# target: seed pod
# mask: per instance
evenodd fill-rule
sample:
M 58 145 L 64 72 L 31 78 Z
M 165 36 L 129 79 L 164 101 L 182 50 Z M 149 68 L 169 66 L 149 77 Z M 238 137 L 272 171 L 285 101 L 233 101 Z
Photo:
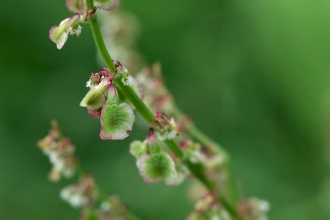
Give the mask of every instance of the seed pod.
M 157 182 L 162 179 L 164 179 L 165 183 L 168 185 L 177 185 L 178 183 L 178 178 L 174 162 L 170 156 L 166 153 L 159 153 L 157 154 L 146 154 L 141 157 L 137 162 L 137 164 L 140 174 L 143 178 L 145 182 L 150 184 L 153 183 Z
M 130 134 L 135 118 L 134 113 L 132 109 L 128 104 L 124 103 L 119 104 L 119 101 L 116 89 L 113 87 L 109 87 L 108 97 L 106 103 L 103 105 L 101 115 L 101 126 L 102 126 L 100 135 L 101 139 L 120 140 L 124 139 Z

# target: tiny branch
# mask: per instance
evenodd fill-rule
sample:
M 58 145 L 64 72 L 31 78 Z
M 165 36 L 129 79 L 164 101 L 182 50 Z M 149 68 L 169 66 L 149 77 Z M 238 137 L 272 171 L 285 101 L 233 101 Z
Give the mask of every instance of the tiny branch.
M 81 219 L 85 219 L 91 214 L 87 214 L 91 211 L 96 215 L 101 215 L 108 218 L 120 215 L 125 215 L 125 220 L 138 220 L 138 218 L 128 210 L 124 204 L 120 200 L 120 199 L 114 196 L 110 196 L 103 191 L 98 185 L 92 175 L 85 172 L 75 154 L 74 153 L 76 148 L 68 137 L 63 136 L 56 121 L 52 121 L 52 126 L 47 136 L 38 141 L 38 146 L 42 151 L 42 152 L 48 156 L 53 167 L 49 177 L 51 181 L 55 182 L 59 181 L 62 176 L 68 178 L 76 176 L 78 180 L 76 184 L 67 186 L 68 187 L 63 188 L 60 194 L 61 198 L 72 206 L 81 209 Z M 102 207 L 102 203 L 110 206 L 107 208 Z M 99 220 L 100 217 L 94 218 Z M 98 203 L 101 206 L 98 208 Z

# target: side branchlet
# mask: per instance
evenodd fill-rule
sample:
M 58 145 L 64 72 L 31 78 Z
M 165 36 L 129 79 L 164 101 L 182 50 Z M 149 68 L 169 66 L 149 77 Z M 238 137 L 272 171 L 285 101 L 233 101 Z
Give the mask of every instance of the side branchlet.
M 99 187 L 91 174 L 85 174 L 75 154 L 75 148 L 71 143 L 70 139 L 62 135 L 60 130 L 56 121 L 52 121 L 52 126 L 47 136 L 38 142 L 38 147 L 48 156 L 53 167 L 49 177 L 51 181 L 59 181 L 61 176 L 68 178 L 72 177 L 76 174 L 78 181 L 77 183 L 67 186 L 60 191 L 60 198 L 68 203 L 73 207 L 81 210 L 81 214 L 80 219 L 85 220 L 89 220 L 93 219 L 100 220 L 112 219 L 121 220 L 125 220 L 136 219 L 126 208 L 124 204 L 120 201 L 118 197 L 112 196 L 108 196 Z

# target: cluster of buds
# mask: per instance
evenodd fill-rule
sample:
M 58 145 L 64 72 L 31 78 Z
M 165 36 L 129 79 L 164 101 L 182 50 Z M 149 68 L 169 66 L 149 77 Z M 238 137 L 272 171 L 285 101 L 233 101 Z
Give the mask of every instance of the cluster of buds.
M 80 218 L 80 220 L 89 220 L 93 219 L 98 220 L 125 220 L 129 219 L 129 213 L 127 209 L 121 201 L 116 196 L 112 196 L 101 202 L 99 207 L 98 208 L 92 207 L 85 207 L 82 211 Z
M 81 178 L 77 184 L 68 186 L 63 189 L 60 193 L 60 197 L 65 201 L 69 203 L 72 207 L 76 208 L 80 208 L 82 210 L 80 218 L 82 220 L 98 219 L 99 220 L 127 220 L 128 212 L 126 208 L 116 196 L 108 197 L 102 197 L 93 177 L 90 175 L 86 175 Z
M 240 213 L 240 214 L 244 220 L 268 220 L 267 213 L 268 213 L 270 209 L 270 205 L 267 201 L 259 199 L 254 197 L 252 198 L 241 201 L 239 209 Z
M 159 63 L 156 63 L 150 67 L 142 69 L 136 76 L 137 80 L 141 85 L 144 91 L 145 95 L 145 101 L 146 105 L 154 111 L 167 112 L 170 116 L 173 111 L 173 99 L 171 95 L 168 91 L 163 82 L 163 79 L 161 75 L 161 67 Z
M 197 164 L 195 163 L 200 163 L 205 161 L 206 157 L 205 156 L 201 151 L 201 145 L 198 143 L 193 142 L 190 140 L 185 140 L 181 142 L 179 146 L 185 154 L 185 155 L 190 161 L 191 162 Z
M 100 206 L 100 210 L 99 215 L 101 220 L 127 220 L 128 218 L 128 213 L 127 209 L 123 203 L 121 202 L 119 198 L 115 196 L 112 196 L 107 199 L 107 200 L 102 202 Z
M 130 148 L 130 152 L 137 160 L 137 166 L 140 174 L 143 178 L 145 182 L 151 184 L 159 181 L 163 179 L 167 185 L 177 185 L 179 182 L 178 174 L 176 168 L 176 166 L 172 158 L 169 154 L 164 151 L 160 145 L 161 143 L 155 138 L 154 134 L 150 134 L 144 142 L 139 141 L 135 141 L 131 143 Z
M 187 130 L 188 126 L 192 125 L 193 123 L 191 118 L 187 115 L 183 116 L 182 117 L 177 119 L 178 123 L 177 121 L 178 127 L 178 132 L 181 134 L 187 134 L 189 137 L 189 132 Z
M 99 220 L 126 220 L 129 213 L 126 208 L 116 196 L 107 197 L 100 189 L 92 176 L 88 174 L 82 176 L 77 184 L 71 185 L 66 187 L 61 190 L 60 195 L 61 198 L 75 208 L 80 208 L 82 211 L 80 218 L 82 220 L 98 219 Z M 71 144 L 69 139 L 62 136 L 61 131 L 59 130 L 56 120 L 51 122 L 52 127 L 47 136 L 38 142 L 39 148 L 48 156 L 53 166 L 53 168 L 49 175 L 51 180 L 55 181 L 59 180 L 61 176 L 70 177 L 74 174 L 77 168 L 77 161 L 74 155 L 75 147 Z
M 111 49 L 111 54 L 114 60 L 120 60 L 124 64 L 125 64 L 134 76 L 142 67 L 143 63 L 143 59 L 140 53 L 136 49 L 135 47 L 140 31 L 139 23 L 137 18 L 132 14 L 126 11 L 116 10 L 110 13 L 104 12 L 100 12 L 101 29 L 105 44 L 108 49 Z M 99 56 L 100 63 L 104 62 L 103 61 L 100 55 Z
M 94 202 L 97 197 L 97 195 L 94 189 L 95 189 L 95 182 L 92 176 L 88 175 L 87 175 L 80 179 L 80 180 L 78 184 L 73 185 L 66 187 L 61 191 L 60 196 L 63 200 L 68 202 L 69 204 L 75 208 L 79 208 L 87 206 L 89 206 L 94 203 Z
M 218 201 L 217 195 L 216 192 L 208 192 L 205 196 L 200 199 L 195 205 L 194 210 L 186 219 L 187 220 L 232 220 L 232 219 L 229 214 L 221 205 Z
M 66 0 L 66 4 L 68 9 L 74 13 L 76 13 L 75 15 L 69 18 L 64 19 L 59 25 L 60 26 L 55 26 L 50 29 L 49 36 L 52 41 L 56 44 L 58 49 L 62 48 L 68 39 L 68 35 L 75 35 L 79 36 L 81 32 L 81 28 L 80 24 L 85 23 L 88 19 L 88 17 L 95 13 L 96 8 L 97 8 L 109 11 L 115 9 L 120 4 L 120 0 L 93 0 L 94 6 L 95 4 L 95 9 L 91 11 L 87 11 L 86 6 L 84 0 Z
M 120 140 L 125 138 L 130 134 L 135 118 L 132 107 L 129 105 L 129 101 L 125 95 L 118 86 L 115 89 L 113 82 L 114 77 L 121 77 L 126 82 L 124 86 L 129 86 L 134 90 L 140 93 L 141 97 L 143 94 L 136 81 L 133 77 L 129 76 L 127 69 L 118 62 L 115 62 L 116 70 L 113 74 L 106 67 L 96 74 L 92 73 L 87 85 L 90 89 L 81 102 L 80 106 L 88 108 L 88 112 L 91 116 L 99 118 L 101 123 L 101 130 L 100 135 L 101 139 Z
M 155 130 L 155 133 L 158 140 L 162 141 L 174 139 L 178 135 L 178 131 L 177 126 L 173 118 L 169 118 L 166 114 L 159 112 L 157 112 L 155 116 L 155 119 L 153 124 L 152 125 Z
M 226 180 L 225 163 L 224 159 L 219 153 L 215 152 L 212 148 L 207 146 L 202 149 L 200 144 L 193 142 L 190 140 L 185 140 L 180 143 L 180 147 L 184 153 L 186 158 L 190 160 L 190 162 L 197 164 L 202 164 L 206 173 L 205 173 L 207 177 L 215 182 L 217 186 L 221 186 Z
M 75 174 L 76 166 L 76 159 L 74 155 L 75 147 L 71 143 L 70 138 L 63 137 L 59 129 L 56 120 L 51 122 L 52 127 L 47 136 L 38 142 L 38 147 L 42 150 L 44 154 L 48 156 L 51 163 L 53 167 L 49 175 L 50 180 L 57 181 L 63 176 L 68 178 L 73 176 Z

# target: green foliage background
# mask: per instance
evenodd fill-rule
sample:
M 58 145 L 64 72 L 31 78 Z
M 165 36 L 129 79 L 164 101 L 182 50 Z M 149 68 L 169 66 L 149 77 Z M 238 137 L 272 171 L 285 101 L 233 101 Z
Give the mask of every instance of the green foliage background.
M 242 195 L 260 197 L 271 202 L 270 220 L 330 220 L 329 142 L 330 72 L 330 2 L 326 0 L 280 0 L 274 1 L 252 0 L 216 0 L 194 1 L 190 0 L 144 1 L 123 0 L 121 7 L 136 14 L 141 21 L 142 31 L 138 46 L 149 62 L 161 61 L 167 85 L 174 95 L 179 106 L 193 118 L 198 126 L 227 149 L 231 154 Z M 96 51 L 89 26 L 84 26 L 80 37 L 71 37 L 62 50 L 57 50 L 55 44 L 48 39 L 49 28 L 72 14 L 65 9 L 65 1 L 4 1 L 0 15 L 0 191 L 0 219 L 9 220 L 25 219 L 29 220 L 78 219 L 79 212 L 60 200 L 58 190 L 72 182 L 64 181 L 53 185 L 46 178 L 51 165 L 36 146 L 36 142 L 48 133 L 50 119 L 57 119 L 65 135 L 70 136 L 77 148 L 77 152 L 84 168 L 93 173 L 101 186 L 111 194 L 118 194 L 127 204 L 130 209 L 143 219 L 156 220 L 183 219 L 194 208 L 187 196 L 188 183 L 175 187 L 165 187 L 163 183 L 149 186 L 144 184 L 137 171 L 133 157 L 128 154 L 128 145 L 132 140 L 145 138 L 147 131 L 136 125 L 130 137 L 124 141 L 103 141 L 99 139 L 100 121 L 88 116 L 86 109 L 79 107 L 79 102 L 87 91 L 85 84 L 91 72 L 100 70 L 96 60 Z

